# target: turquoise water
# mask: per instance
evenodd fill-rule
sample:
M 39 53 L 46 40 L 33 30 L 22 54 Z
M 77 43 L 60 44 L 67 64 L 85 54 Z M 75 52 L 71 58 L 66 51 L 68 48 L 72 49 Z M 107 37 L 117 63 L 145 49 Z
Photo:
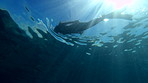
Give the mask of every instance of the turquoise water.
M 117 11 L 111 5 L 100 0 L 80 0 L 45 0 L 41 1 L 37 0 L 7 0 L 3 1 L 0 1 L 0 8 L 8 11 L 13 19 L 18 24 L 20 29 L 24 30 L 30 39 L 34 41 L 34 37 L 28 29 L 28 25 L 38 36 L 39 40 L 35 41 L 44 45 L 46 49 L 40 48 L 40 50 L 49 51 L 49 54 L 43 54 L 44 56 L 39 55 L 43 55 L 37 52 L 35 54 L 40 56 L 39 61 L 42 59 L 44 64 L 39 63 L 41 73 L 36 76 L 40 77 L 33 77 L 36 75 L 34 71 L 33 75 L 27 74 L 19 74 L 23 77 L 14 80 L 10 77 L 14 83 L 27 83 L 25 82 L 34 83 L 147 83 L 148 71 L 148 36 L 148 4 L 146 0 L 137 0 L 127 8 L 122 8 L 125 10 L 121 13 L 133 15 L 133 19 L 129 21 L 130 20 L 116 19 L 111 19 L 105 20 L 99 23 L 95 26 L 85 31 L 81 34 L 69 34 L 65 35 L 56 33 L 53 30 L 58 23 L 68 21 L 79 20 L 83 22 L 86 22 L 90 20 L 101 16 L 109 13 L 112 11 Z M 41 29 L 45 33 L 51 35 L 49 39 L 44 37 L 37 29 Z M 48 42 L 48 45 L 42 43 L 42 39 Z M 34 61 L 31 63 L 37 64 L 38 61 Z M 30 55 L 35 57 L 34 54 L 30 54 Z M 50 50 L 55 50 L 51 53 Z M 30 50 L 31 52 L 36 50 Z M 15 72 L 21 72 L 20 70 Z M 50 39 L 51 41 L 47 41 Z M 52 40 L 55 42 L 51 42 Z M 50 58 L 46 57 L 49 56 Z
M 62 1 L 46 1 L 46 0 L 41 2 L 39 1 L 29 1 L 25 0 L 17 1 L 13 1 L 5 0 L 7 1 L 2 1 L 1 6 L 1 8 L 8 10 L 13 18 L 19 25 L 22 29 L 27 31 L 27 27 L 29 26 L 33 28 L 34 30 L 37 28 L 47 31 L 48 31 L 58 40 L 62 42 L 72 46 L 76 44 L 83 45 L 87 45 L 87 43 L 91 43 L 93 47 L 94 46 L 104 46 L 101 44 L 106 43 L 113 43 L 122 44 L 125 40 L 125 42 L 129 42 L 131 40 L 126 40 L 122 37 L 116 40 L 112 37 L 118 36 L 124 33 L 124 32 L 128 32 L 127 37 L 133 36 L 136 37 L 131 39 L 139 40 L 140 42 L 135 42 L 135 46 L 136 45 L 142 41 L 142 40 L 147 39 L 147 30 L 148 32 L 147 25 L 147 11 L 148 11 L 147 7 L 147 3 L 145 3 L 145 0 L 141 1 L 135 0 L 135 3 L 133 4 L 124 11 L 122 12 L 124 13 L 133 15 L 133 19 L 132 21 L 122 20 L 110 20 L 106 22 L 102 22 L 95 26 L 87 30 L 81 35 L 74 34 L 70 35 L 55 34 L 49 30 L 53 30 L 56 25 L 60 22 L 70 21 L 77 20 L 77 19 L 83 22 L 86 22 L 92 19 L 108 13 L 112 11 L 114 11 L 114 9 L 104 3 L 102 6 L 102 1 L 94 2 L 98 0 L 90 1 L 91 0 L 83 1 L 85 0 L 79 1 L 70 1 L 66 0 Z M 137 39 L 137 36 L 143 35 L 141 34 L 145 34 L 141 39 Z M 114 42 L 116 41 L 120 41 L 120 39 L 124 40 L 120 42 Z M 26 33 L 31 36 L 28 32 Z M 75 40 L 76 38 L 76 41 L 72 41 Z

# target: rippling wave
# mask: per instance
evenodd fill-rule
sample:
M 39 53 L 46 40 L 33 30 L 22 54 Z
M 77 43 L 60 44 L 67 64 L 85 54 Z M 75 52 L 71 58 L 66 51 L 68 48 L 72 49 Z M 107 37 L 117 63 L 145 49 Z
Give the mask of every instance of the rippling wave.
M 136 52 L 135 48 L 141 48 L 145 46 L 147 41 L 148 35 L 148 23 L 147 25 L 148 18 L 145 14 L 145 17 L 143 14 L 143 17 L 136 17 L 130 22 L 128 24 L 121 28 L 121 32 L 117 34 L 114 34 L 114 33 L 118 27 L 118 26 L 110 30 L 110 32 L 98 33 L 98 35 L 96 36 L 89 36 L 78 34 L 66 34 L 68 35 L 58 34 L 53 31 L 53 27 L 48 18 L 46 18 L 46 22 L 48 23 L 44 23 L 42 20 L 38 19 L 38 24 L 40 24 L 41 25 L 36 27 L 40 28 L 38 27 L 44 27 L 45 30 L 52 35 L 55 39 L 68 45 L 74 46 L 77 45 L 77 46 L 82 45 L 80 46 L 88 45 L 92 46 L 108 48 L 108 44 L 111 44 L 113 48 L 120 48 L 124 43 L 125 47 L 126 45 L 130 45 L 131 46 L 126 46 L 128 47 L 123 50 L 125 51 Z

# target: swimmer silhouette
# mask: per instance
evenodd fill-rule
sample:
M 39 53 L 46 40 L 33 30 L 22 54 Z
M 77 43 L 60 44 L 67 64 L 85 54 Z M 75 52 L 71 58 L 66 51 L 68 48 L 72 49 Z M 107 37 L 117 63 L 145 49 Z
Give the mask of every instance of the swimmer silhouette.
M 79 20 L 72 21 L 68 22 L 59 23 L 54 29 L 55 32 L 57 33 L 66 34 L 79 33 L 79 34 L 83 33 L 83 31 L 94 26 L 99 23 L 105 19 L 119 19 L 132 20 L 132 15 L 126 14 L 121 14 L 121 11 L 117 11 L 119 12 L 113 12 L 106 15 L 103 15 L 103 16 L 92 20 L 87 22 L 79 22 Z

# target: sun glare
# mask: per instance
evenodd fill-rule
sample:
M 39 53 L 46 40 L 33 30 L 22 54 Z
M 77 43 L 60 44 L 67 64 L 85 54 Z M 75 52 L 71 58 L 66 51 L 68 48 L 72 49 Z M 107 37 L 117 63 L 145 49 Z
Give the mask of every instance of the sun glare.
M 112 5 L 115 9 L 119 9 L 124 8 L 130 6 L 134 3 L 134 0 L 105 0 L 105 3 L 109 4 L 107 5 Z
M 104 19 L 105 20 L 102 20 L 106 22 L 110 20 L 108 19 Z

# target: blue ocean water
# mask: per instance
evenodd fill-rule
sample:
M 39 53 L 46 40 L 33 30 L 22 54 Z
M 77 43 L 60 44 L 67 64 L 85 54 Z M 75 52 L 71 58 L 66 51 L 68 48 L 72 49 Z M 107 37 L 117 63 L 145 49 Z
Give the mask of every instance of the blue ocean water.
M 39 1 L 26 0 L 16 1 L 11 1 L 7 0 L 5 1 L 1 1 L 1 8 L 8 10 L 13 18 L 19 25 L 22 29 L 27 31 L 26 27 L 31 26 L 34 30 L 35 28 L 33 27 L 39 28 L 46 31 L 48 29 L 49 33 L 50 32 L 49 28 L 53 30 L 56 25 L 60 22 L 79 20 L 83 22 L 86 22 L 94 18 L 96 18 L 102 15 L 109 13 L 114 10 L 107 5 L 104 5 L 101 0 L 96 0 L 92 1 L 88 0 L 74 1 L 62 0 L 64 1 L 54 0 L 47 1 L 49 0 Z M 57 39 L 70 45 L 74 45 L 74 43 L 84 45 L 86 45 L 87 41 L 92 40 L 90 41 L 93 45 L 98 46 L 102 45 L 102 44 L 98 42 L 107 43 L 111 43 L 115 41 L 115 40 L 112 36 L 116 36 L 128 31 L 127 35 L 131 36 L 131 35 L 135 36 L 135 37 L 143 34 L 147 34 L 148 29 L 146 28 L 147 26 L 147 4 L 145 0 L 141 1 L 136 0 L 134 5 L 126 9 L 123 13 L 129 14 L 133 15 L 133 21 L 121 20 L 110 20 L 106 22 L 102 22 L 95 26 L 87 30 L 81 35 L 76 34 L 70 35 L 60 35 L 60 38 L 56 36 L 52 33 L 56 38 Z M 70 39 L 71 41 L 71 36 L 75 38 L 76 37 L 77 38 L 78 36 L 78 41 L 74 41 L 72 44 L 71 42 L 67 43 L 67 36 L 69 41 Z M 145 36 L 140 39 L 142 40 L 147 38 L 147 35 L 143 35 Z M 120 38 L 124 40 L 122 37 Z
M 36 29 L 42 29 L 45 33 L 49 33 L 52 37 L 50 38 L 54 40 L 63 44 L 58 44 L 55 42 L 51 42 L 56 48 L 46 46 L 50 49 L 60 50 L 58 54 L 54 53 L 47 55 L 54 57 L 52 62 L 52 58 L 50 57 L 51 62 L 46 62 L 42 65 L 40 64 L 41 68 L 40 73 L 38 78 L 34 77 L 36 74 L 33 73 L 32 77 L 26 77 L 31 75 L 30 74 L 26 75 L 23 80 L 23 73 L 21 80 L 12 81 L 15 83 L 27 83 L 25 82 L 34 83 L 147 83 L 148 71 L 148 52 L 147 54 L 148 48 L 148 22 L 147 24 L 148 19 L 147 14 L 148 16 L 148 4 L 146 0 L 134 0 L 135 2 L 128 7 L 122 12 L 125 14 L 129 14 L 133 15 L 133 20 L 113 19 L 108 19 L 103 21 L 99 23 L 95 26 L 85 31 L 81 34 L 69 34 L 65 35 L 56 33 L 53 30 L 59 22 L 64 22 L 76 20 L 79 20 L 83 22 L 86 22 L 90 20 L 101 16 L 102 15 L 107 14 L 115 10 L 114 8 L 100 0 L 56 0 L 41 0 L 43 1 L 37 0 L 2 0 L 0 4 L 0 8 L 8 11 L 15 22 L 19 25 L 20 29 L 24 30 L 30 38 L 34 39 L 33 38 L 28 29 L 28 26 L 32 28 L 34 32 L 38 35 L 39 38 L 43 38 L 42 34 Z M 42 59 L 48 61 L 48 58 L 45 59 L 43 55 Z M 59 48 L 62 47 L 62 49 Z

